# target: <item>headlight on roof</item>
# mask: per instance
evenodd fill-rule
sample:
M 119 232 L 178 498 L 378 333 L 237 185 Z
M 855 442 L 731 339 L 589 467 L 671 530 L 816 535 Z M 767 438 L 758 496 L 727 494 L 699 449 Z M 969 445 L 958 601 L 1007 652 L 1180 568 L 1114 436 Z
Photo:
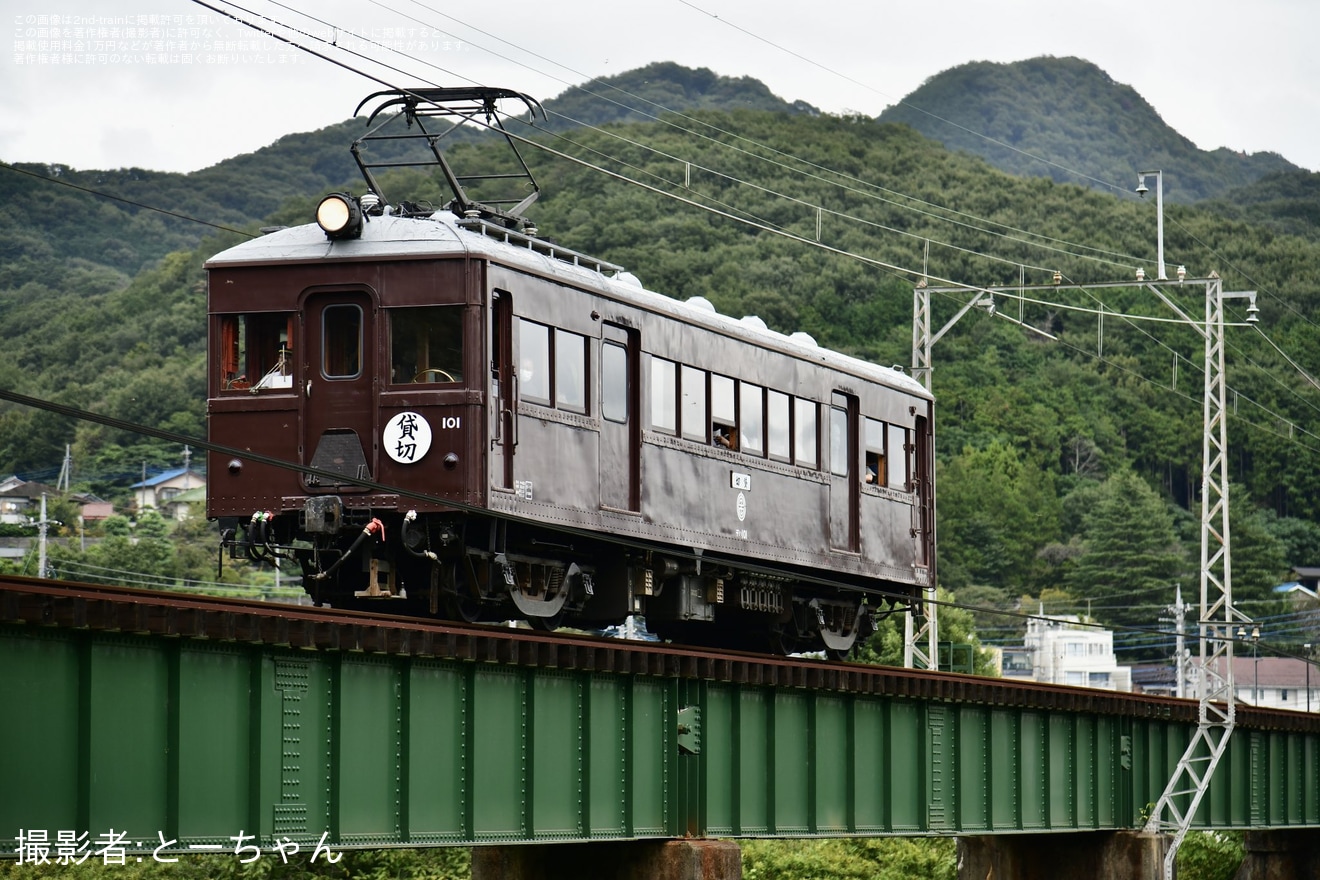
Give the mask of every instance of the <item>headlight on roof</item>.
M 356 238 L 360 236 L 363 222 L 362 212 L 358 203 L 351 195 L 344 193 L 332 193 L 324 198 L 319 204 L 316 211 L 316 221 L 330 240 Z

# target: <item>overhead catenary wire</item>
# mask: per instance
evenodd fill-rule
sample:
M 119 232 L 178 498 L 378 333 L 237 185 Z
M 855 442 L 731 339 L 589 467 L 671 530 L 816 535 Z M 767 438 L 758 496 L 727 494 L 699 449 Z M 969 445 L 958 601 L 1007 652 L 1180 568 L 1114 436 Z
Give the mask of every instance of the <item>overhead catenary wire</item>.
M 917 238 L 921 238 L 922 236 L 902 230 L 897 230 L 890 226 L 883 224 L 879 224 L 866 219 L 856 217 L 853 215 L 831 210 L 829 212 L 832 216 L 836 216 L 846 218 L 858 223 L 871 225 L 874 228 L 879 228 L 891 232 L 897 232 L 901 234 L 908 235 Z M 974 249 L 961 247 L 950 243 L 942 242 L 936 242 L 942 246 L 951 248 L 958 252 L 973 255 L 984 258 L 995 260 L 1006 263 L 1010 263 L 1016 265 L 1022 265 L 1021 261 L 997 257 L 992 254 L 988 254 Z M 781 193 L 776 192 L 763 187 L 757 187 L 761 190 L 781 198 L 787 198 L 800 203 L 806 206 L 815 207 L 817 212 L 817 218 L 826 212 L 822 206 L 814 205 L 804 200 L 794 198 Z M 721 206 L 727 215 L 732 216 L 736 218 L 740 213 L 744 216 L 750 216 L 736 208 L 735 208 L 726 202 L 718 200 L 714 200 L 703 196 L 707 201 L 711 201 Z M 756 222 L 761 224 L 762 228 L 769 229 L 774 228 L 772 229 L 784 230 L 784 227 L 778 226 L 774 224 L 767 223 L 763 218 L 757 218 L 752 215 L 752 219 Z M 369 59 L 360 53 L 354 52 L 351 54 L 353 54 L 371 62 L 371 63 L 378 64 L 392 70 L 399 72 L 397 68 L 393 68 L 373 59 Z M 734 176 L 728 175 L 721 175 L 729 179 L 735 181 L 741 184 L 752 186 L 756 186 L 755 184 L 751 184 Z M 625 167 L 631 167 L 640 172 L 652 177 L 663 180 L 663 178 L 659 178 L 651 172 L 641 169 L 636 166 L 631 166 L 629 165 Z M 285 4 L 276 2 L 278 3 L 274 4 L 286 10 L 299 14 L 306 15 L 302 13 Z M 405 14 L 384 5 L 377 0 L 373 0 L 378 6 L 389 11 L 395 12 L 398 14 Z M 645 149 L 654 149 L 643 144 L 639 144 L 638 142 L 625 138 L 626 142 Z M 306 16 L 313 20 L 330 27 L 335 28 L 335 26 L 321 19 L 316 18 L 312 16 Z M 673 161 L 680 162 L 686 161 L 677 157 L 668 155 L 658 151 L 658 155 L 666 156 Z M 896 270 L 891 268 L 887 271 L 897 271 L 900 275 L 905 271 L 910 272 L 911 270 L 900 268 Z M 283 27 L 287 27 L 289 26 L 267 18 L 263 19 Z M 313 35 L 309 35 L 304 32 L 293 29 L 296 32 L 312 38 L 313 39 L 318 39 Z M 290 43 L 290 44 L 301 48 L 300 44 L 286 39 L 285 41 Z M 444 17 L 457 21 L 454 17 L 446 15 L 437 11 L 437 14 L 444 15 Z M 428 8 L 416 0 L 411 1 L 425 9 Z M 419 23 L 426 23 L 419 20 L 406 15 L 404 16 Z M 982 232 L 988 232 L 984 228 L 972 227 L 977 229 Z M 1074 253 L 1070 255 L 1082 258 L 1085 256 Z M 568 139 L 564 139 L 580 147 L 581 145 Z M 546 60 L 544 56 L 536 55 L 532 53 L 536 57 Z M 599 155 L 605 155 L 593 149 L 592 151 Z M 1034 266 L 1031 268 L 1039 269 L 1043 269 L 1044 267 Z M 484 31 L 478 31 L 489 36 L 493 36 Z M 396 54 L 402 54 L 404 53 L 399 53 L 395 50 L 391 48 L 390 51 L 396 52 Z M 508 41 L 501 40 L 501 42 L 511 45 Z M 244 8 L 232 3 L 236 8 Z M 419 60 L 410 56 L 404 55 L 414 60 Z M 664 181 L 668 184 L 672 185 L 672 181 Z M 802 238 L 803 242 L 809 241 L 809 239 Z M 712 171 L 710 173 L 720 174 L 720 172 Z M 431 66 L 443 70 L 443 68 L 439 68 L 434 65 L 429 65 Z M 688 168 L 693 163 L 687 162 Z M 612 136 L 617 136 L 612 133 L 606 132 Z M 1034 244 L 1030 242 L 1023 242 L 1021 243 Z M 719 144 L 723 142 L 715 141 Z M 496 39 L 501 39 L 497 37 L 493 37 Z M 795 161 L 802 161 L 796 159 L 795 157 Z M 926 237 L 928 242 L 930 238 Z M 316 55 L 320 53 L 312 53 Z M 506 56 L 498 56 L 502 58 Z M 572 68 L 564 68 L 568 70 Z M 692 117 L 684 117 L 690 119 Z M 710 169 L 702 169 L 706 171 Z M 830 172 L 834 174 L 838 172 Z M 235 19 L 240 21 L 242 19 Z M 762 156 L 757 158 L 763 158 Z M 552 61 L 551 63 L 556 63 Z M 513 59 L 506 59 L 509 60 Z
M 803 243 L 811 244 L 811 242 L 810 241 L 806 241 Z M 908 272 L 912 271 L 910 270 L 905 270 L 905 269 L 901 271 Z M 970 289 L 975 289 L 977 288 L 971 287 L 967 288 Z M 841 253 L 845 253 L 847 252 L 839 251 Z M 735 218 L 732 219 L 740 219 L 735 217 Z M 852 255 L 850 256 L 854 256 L 856 255 Z M 902 268 L 900 267 L 899 267 L 900 269 Z M 233 230 L 236 231 L 238 230 Z
M 662 124 L 771 164 L 781 169 L 791 171 L 845 190 L 873 198 L 941 220 L 949 220 L 942 215 L 918 209 L 874 195 L 874 192 L 886 193 L 918 205 L 923 205 L 955 217 L 964 217 L 1048 242 L 1067 245 L 1096 253 L 1136 261 L 1140 258 L 1082 244 L 1068 242 L 954 209 L 906 194 L 782 151 L 743 135 L 730 131 L 628 91 L 612 83 L 604 82 L 533 51 L 517 45 L 439 10 L 425 5 L 418 0 L 410 0 L 413 4 L 433 13 L 570 72 L 587 81 L 587 85 L 602 85 L 631 99 L 650 106 L 657 111 L 652 113 L 592 91 L 580 82 L 573 83 L 522 63 L 485 47 L 480 48 L 494 56 L 550 77 L 566 85 Z M 678 125 L 667 118 L 672 116 L 705 129 L 709 129 L 736 142 L 749 144 L 774 156 L 782 157 L 810 170 L 804 173 L 801 167 L 795 167 L 704 134 L 700 131 Z M 653 148 L 624 138 L 617 133 L 585 123 L 559 112 L 558 115 L 578 125 L 647 149 Z M 418 24 L 434 26 L 429 23 L 386 5 L 378 0 L 371 0 L 373 5 L 402 16 Z M 276 5 L 297 14 L 307 15 L 275 0 L 269 0 Z M 389 47 L 382 47 L 415 61 L 421 60 Z M 984 228 L 963 224 L 989 234 L 998 234 Z M 816 171 L 828 174 L 828 178 L 811 173 Z M 838 180 L 846 181 L 856 187 L 841 185 Z M 685 161 L 674 156 L 675 161 Z
M 804 244 L 813 245 L 819 246 L 821 244 L 810 240 L 803 237 L 794 235 L 786 231 L 776 227 L 771 226 L 770 224 L 760 223 L 759 226 L 767 231 L 775 232 L 779 234 L 783 234 L 800 242 Z M 874 263 L 890 271 L 894 271 L 895 272 L 906 277 L 904 273 L 909 273 L 913 271 L 904 267 L 878 262 L 880 261 L 871 261 Z M 239 19 L 231 14 L 226 13 L 222 10 L 218 10 L 214 7 L 202 2 L 198 0 L 199 4 L 213 10 L 232 18 L 238 21 L 242 21 L 242 19 Z M 831 249 L 835 252 L 847 256 L 864 259 L 860 255 L 852 254 L 846 251 L 839 249 Z M 736 220 L 743 220 L 746 222 L 744 218 L 737 217 L 735 214 L 725 211 L 727 212 L 723 212 L 724 215 Z M 294 46 L 305 49 L 305 48 L 296 42 L 285 38 L 280 38 Z M 229 227 L 217 227 L 231 231 L 238 232 L 242 234 L 251 235 L 251 233 L 247 233 L 240 230 L 234 230 Z M 664 192 L 664 191 L 657 188 L 652 191 L 658 192 L 663 195 L 667 195 L 672 198 L 672 197 L 676 197 L 673 194 Z M 174 214 L 174 212 L 165 211 L 162 209 L 158 209 L 163 211 L 163 213 L 172 214 L 175 216 L 185 217 L 185 219 L 195 220 L 197 218 L 189 218 L 182 215 Z M 708 210 L 707 206 L 701 205 L 697 203 L 689 201 L 687 202 L 695 207 L 703 208 Z M 1061 308 L 1065 307 L 1061 304 L 1043 303 L 1041 304 L 1049 305 L 1052 307 Z M 1278 414 L 1270 413 L 1278 420 L 1283 421 L 1287 424 L 1287 420 L 1277 415 Z M 86 191 L 95 193 L 95 192 L 84 187 L 80 187 L 73 185 L 77 188 Z M 389 85 L 385 81 L 378 78 L 374 78 L 378 82 Z M 630 180 L 623 175 L 616 175 L 621 179 L 626 180 Z M 197 222 L 206 223 L 209 225 L 215 226 L 217 224 L 210 224 L 206 221 L 202 221 L 198 220 Z M 532 142 L 524 140 L 525 143 L 530 143 L 534 146 L 540 146 Z M 107 194 L 100 194 L 105 195 L 110 198 L 118 198 Z M 980 288 L 969 286 L 969 289 L 975 290 Z M 67 185 L 71 185 L 66 182 L 62 181 L 57 181 L 55 182 L 63 183 Z M 322 57 L 319 53 L 312 52 L 312 54 Z M 143 207 L 150 207 L 148 206 L 144 206 L 139 203 L 133 203 Z M 584 163 L 591 167 L 596 167 L 589 164 L 589 163 Z M 1292 432 L 1291 427 L 1289 433 L 1291 437 Z M 280 23 L 279 23 L 271 22 L 279 25 L 284 26 Z M 334 63 L 338 63 L 343 66 L 341 62 L 331 62 Z M 354 70 L 354 69 L 350 67 L 345 69 Z M 272 37 L 277 35 L 271 34 Z M 20 171 L 23 169 L 15 169 Z M 36 176 L 40 177 L 40 175 L 32 175 Z M 1076 308 L 1074 307 L 1066 307 L 1068 308 Z M 1278 433 L 1272 431 L 1270 433 Z M 945 280 L 943 279 L 936 279 L 939 280 Z M 236 8 L 242 8 L 241 6 Z M 332 60 L 327 58 L 326 60 Z M 122 201 L 128 201 L 127 199 Z M 1153 320 L 1159 320 L 1158 318 Z M 360 71 L 355 71 L 361 73 Z M 362 74 L 365 76 L 367 74 Z M 1299 367 L 1299 372 L 1301 372 Z
M 779 230 L 771 227 L 765 224 L 761 224 L 761 228 L 763 228 L 768 231 L 775 232 L 778 234 L 783 234 L 800 242 L 804 244 L 816 246 L 820 246 L 820 244 L 807 239 L 800 236 L 796 236 L 792 234 L 785 231 Z M 903 267 L 898 266 L 894 266 L 890 264 L 883 263 L 879 261 L 870 261 L 888 270 L 897 272 L 898 274 L 903 275 L 912 271 Z M 835 252 L 843 255 L 865 260 L 865 258 L 860 255 L 852 254 L 846 251 L 838 249 L 831 249 Z M 238 19 L 228 13 L 225 13 L 221 10 L 215 10 L 215 8 L 205 3 L 201 3 L 200 0 L 197 0 L 200 4 L 214 10 L 226 15 L 239 21 L 243 21 L 240 19 Z M 671 194 L 665 192 L 657 188 L 651 188 L 655 191 L 662 195 L 666 195 L 670 197 L 676 197 Z M 690 201 L 691 200 L 684 200 L 696 207 L 704 209 L 709 210 L 707 207 Z M 744 218 L 740 218 L 732 214 L 725 212 L 724 215 L 730 217 L 730 219 L 738 220 L 742 220 Z M 281 38 L 288 42 L 297 47 L 302 48 L 299 44 L 294 41 L 290 40 L 286 38 Z M 535 146 L 541 146 L 534 142 L 519 138 L 525 143 L 529 143 Z M 967 286 L 967 289 L 974 290 L 984 290 L 984 288 L 978 288 L 974 286 Z M 626 176 L 620 175 L 613 175 L 620 179 L 625 180 L 630 180 Z M 376 81 L 388 85 L 385 81 L 377 79 Z M 595 166 L 591 166 L 590 163 L 581 163 L 586 165 L 589 167 L 597 167 Z M 604 171 L 612 174 L 612 172 L 609 172 L 605 169 L 598 169 Z M 1063 306 L 1060 304 L 1051 304 L 1059 307 Z M 1269 432 L 1278 435 L 1278 432 L 1274 431 Z M 1151 380 L 1141 377 L 1145 381 L 1151 381 Z M 1279 418 L 1276 413 L 1271 415 L 1275 415 L 1276 419 Z M 312 54 L 316 54 L 320 57 L 318 53 L 313 52 Z M 646 186 L 646 185 L 638 183 L 638 185 Z M 947 279 L 937 279 L 935 280 L 940 280 L 942 281 Z M 78 187 L 81 189 L 85 189 L 87 188 Z M 346 68 L 352 70 L 354 68 Z M 1153 382 L 1151 384 L 1159 384 Z M 205 221 L 198 221 L 201 222 L 207 222 Z M 572 156 L 567 158 L 573 158 Z M 187 219 L 193 219 L 192 217 Z M 212 223 L 207 225 L 213 225 Z M 956 283 L 955 281 L 950 283 Z M 1138 373 L 1133 375 L 1139 375 Z M 251 234 L 249 233 L 243 233 L 246 234 Z M 1290 435 L 1292 433 L 1290 430 Z M 742 222 L 746 222 L 745 220 Z
M 328 46 L 340 51 L 344 51 L 367 62 L 384 68 L 395 73 L 402 73 L 403 71 L 376 59 L 368 57 L 362 53 L 340 47 L 331 40 L 311 34 L 288 25 L 258 14 L 239 5 L 231 0 L 221 0 L 229 5 L 241 10 L 250 15 L 259 16 L 264 21 L 277 26 L 284 27 L 300 35 L 309 39 L 316 40 Z M 927 212 L 922 212 L 933 218 L 945 220 L 947 222 L 956 222 L 981 233 L 1006 237 L 1021 244 L 1036 247 L 1044 247 L 1055 250 L 1067 255 L 1082 259 L 1096 259 L 1083 254 L 1063 250 L 1031 241 L 1027 239 L 1019 239 L 1006 236 L 1002 233 L 997 233 L 991 230 L 952 220 Z M 686 162 L 689 164 L 694 164 L 679 157 L 668 155 L 649 146 L 624 137 L 614 132 L 607 131 L 586 124 L 567 116 L 562 117 L 577 124 L 582 127 L 598 131 L 607 136 L 621 139 L 635 146 L 655 152 L 656 154 L 670 159 L 676 162 Z M 983 258 L 996 260 L 1013 265 L 1019 265 L 1023 261 L 1016 259 L 1009 259 L 996 257 L 993 255 L 967 248 L 960 248 L 950 243 L 940 242 L 936 242 L 942 245 L 955 248 L 961 252 L 970 253 Z M 402 55 L 411 60 L 426 64 L 451 75 L 457 75 L 452 72 L 416 58 L 391 47 L 382 47 L 393 53 Z M 830 212 L 837 215 L 860 223 L 871 222 L 859 217 L 842 212 Z M 707 139 L 726 147 L 734 148 L 730 145 L 718 140 L 687 129 L 681 129 L 687 132 Z M 343 30 L 333 24 L 322 19 L 317 18 L 313 16 L 305 16 L 312 20 L 338 31 Z M 289 44 L 298 48 L 303 48 L 302 44 L 288 37 L 276 37 Z M 752 185 L 745 181 L 733 175 L 722 175 L 729 179 L 744 185 Z M 295 14 L 306 15 L 285 4 L 277 3 L 279 7 L 295 13 Z M 405 16 L 419 23 L 425 24 L 426 23 L 406 15 L 383 5 L 384 4 L 376 3 L 384 8 Z M 843 176 L 840 172 L 824 169 L 823 166 L 811 166 L 821 170 L 827 170 L 831 175 L 838 176 Z M 869 184 L 856 178 L 848 178 L 858 183 L 871 188 L 876 188 L 874 184 Z M 221 11 L 220 13 L 240 22 L 244 20 L 232 14 Z M 1037 234 L 1014 228 L 1014 231 L 1020 232 L 1025 235 L 1029 235 L 1035 237 L 1040 237 Z M 794 173 L 802 173 L 800 169 L 795 169 L 780 163 L 775 163 L 788 170 L 796 171 Z M 327 57 L 324 53 L 317 52 L 309 50 L 315 56 L 324 58 Z M 336 62 L 340 67 L 351 70 L 354 69 L 341 62 Z M 774 191 L 766 190 L 782 198 L 791 198 L 781 193 L 775 193 Z M 378 82 L 384 82 L 379 77 L 363 74 Z M 199 0 L 193 0 L 201 5 L 214 10 L 209 4 L 203 3 Z M 1112 261 L 1106 261 L 1113 265 L 1128 265 L 1124 263 Z M 750 154 L 763 161 L 771 161 L 762 156 L 756 156 L 756 154 Z M 721 129 L 714 129 L 734 137 L 741 137 L 724 131 Z M 994 221 L 987 221 L 980 218 L 976 218 L 979 222 L 986 223 L 994 223 Z M 793 157 L 795 161 L 805 164 L 810 164 L 800 159 Z M 1089 249 L 1086 245 L 1071 245 L 1074 247 Z M 266 30 L 262 30 L 262 33 L 266 33 L 272 36 L 277 36 Z M 469 77 L 458 75 L 460 78 L 472 81 Z M 696 162 L 696 167 L 700 167 L 704 170 L 710 170 L 705 168 Z M 1139 258 L 1133 257 L 1126 258 L 1135 261 Z M 949 211 L 950 209 L 939 207 L 943 211 Z M 825 181 L 837 186 L 837 183 L 830 181 Z M 909 196 L 902 196 L 905 198 L 910 199 L 914 198 Z M 765 149 L 771 149 L 762 145 L 758 145 Z M 874 194 L 866 194 L 870 197 L 874 198 Z M 919 238 L 924 237 L 928 238 L 930 236 L 915 236 Z M 1039 268 L 1045 271 L 1045 267 L 1032 267 Z M 668 124 L 672 124 L 664 120 L 660 120 Z M 924 203 L 934 207 L 938 207 L 928 203 Z M 820 207 L 823 211 L 823 206 L 813 206 L 814 207 Z M 429 81 L 425 81 L 429 84 L 435 85 Z M 745 141 L 749 139 L 744 138 L 740 138 Z M 780 152 L 779 155 L 787 155 Z M 690 117 L 684 117 L 688 119 L 693 119 Z M 739 152 L 746 152 L 744 149 Z M 994 224 L 1002 226 L 1004 224 Z M 712 171 L 711 173 L 720 173 Z M 889 231 L 897 231 L 892 229 Z M 815 179 L 822 179 L 818 177 Z M 898 204 L 891 202 L 891 204 Z

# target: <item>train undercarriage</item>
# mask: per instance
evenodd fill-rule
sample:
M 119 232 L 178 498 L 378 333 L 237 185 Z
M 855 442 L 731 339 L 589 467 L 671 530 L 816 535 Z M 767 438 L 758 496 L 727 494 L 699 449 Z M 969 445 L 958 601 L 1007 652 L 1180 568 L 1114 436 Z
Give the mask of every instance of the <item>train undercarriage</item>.
M 222 520 L 222 541 L 232 557 L 298 569 L 306 592 L 319 605 L 396 614 L 400 616 L 478 622 L 524 621 L 533 628 L 546 631 L 565 627 L 598 632 L 638 615 L 655 636 L 676 642 L 759 652 L 791 653 L 818 652 L 841 659 L 875 630 L 876 619 L 904 606 L 859 590 L 822 584 L 790 571 L 773 571 L 672 548 L 614 544 L 598 538 L 481 514 L 376 512 L 347 508 L 337 496 L 310 498 L 302 510 L 277 516 L 261 511 L 247 520 Z

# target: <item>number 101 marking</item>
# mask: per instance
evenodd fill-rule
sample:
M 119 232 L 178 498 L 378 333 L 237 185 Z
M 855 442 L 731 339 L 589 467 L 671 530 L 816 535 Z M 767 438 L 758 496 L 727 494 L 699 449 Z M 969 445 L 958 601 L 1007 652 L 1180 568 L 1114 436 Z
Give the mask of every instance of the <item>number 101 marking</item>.
M 459 429 L 461 426 L 461 416 L 447 416 L 441 418 L 439 421 L 439 427 L 442 429 Z

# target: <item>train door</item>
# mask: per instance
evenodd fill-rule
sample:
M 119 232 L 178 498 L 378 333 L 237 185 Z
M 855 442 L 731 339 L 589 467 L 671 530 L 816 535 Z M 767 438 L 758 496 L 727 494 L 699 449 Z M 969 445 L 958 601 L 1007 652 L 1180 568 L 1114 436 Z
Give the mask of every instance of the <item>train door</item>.
M 914 530 L 918 540 L 916 565 L 928 567 L 933 566 L 935 541 L 934 500 L 935 493 L 934 474 L 931 464 L 933 456 L 933 446 L 929 417 L 918 416 L 915 423 L 914 438 L 914 464 L 913 485 L 918 501 L 914 515 L 916 520 Z
M 374 473 L 377 405 L 374 380 L 375 344 L 373 301 L 367 292 L 360 290 L 313 292 L 304 299 L 304 345 L 301 431 L 301 461 L 308 466 L 359 479 L 371 479 Z M 304 475 L 304 483 L 309 491 L 346 492 L 366 489 L 320 476 Z
M 639 512 L 639 449 L 640 445 L 639 418 L 639 358 L 637 333 L 616 325 L 604 324 L 602 330 L 600 365 L 600 400 L 601 430 L 599 452 L 599 468 L 601 507 L 632 512 Z
M 490 349 L 491 393 L 489 410 L 490 452 L 489 478 L 492 487 L 511 490 L 513 486 L 513 468 L 516 443 L 516 384 L 513 348 L 513 320 L 512 295 L 506 291 L 496 290 L 492 292 Z
M 858 513 L 860 500 L 860 476 L 858 472 L 858 402 L 855 396 L 834 392 L 831 398 L 829 422 L 830 516 L 830 542 L 833 550 L 857 553 L 859 549 Z

